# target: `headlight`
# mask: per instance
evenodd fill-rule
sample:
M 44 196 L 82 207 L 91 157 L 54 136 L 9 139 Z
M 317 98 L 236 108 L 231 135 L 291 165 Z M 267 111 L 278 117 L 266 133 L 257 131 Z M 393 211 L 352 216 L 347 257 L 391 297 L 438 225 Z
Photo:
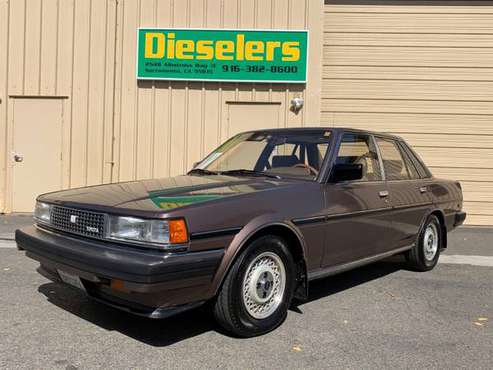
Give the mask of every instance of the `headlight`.
M 36 221 L 44 223 L 50 223 L 51 215 L 51 205 L 46 203 L 40 202 L 36 202 L 34 214 L 34 217 Z
M 176 244 L 185 243 L 189 240 L 184 219 L 168 220 L 153 220 L 130 217 L 126 217 L 110 216 L 109 221 L 109 228 L 107 238 L 111 239 L 157 245 Z

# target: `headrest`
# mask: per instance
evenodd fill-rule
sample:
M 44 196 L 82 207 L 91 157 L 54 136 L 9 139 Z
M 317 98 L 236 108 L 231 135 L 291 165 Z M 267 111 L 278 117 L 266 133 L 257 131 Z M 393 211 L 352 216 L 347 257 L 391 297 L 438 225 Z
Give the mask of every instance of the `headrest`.
M 368 177 L 368 168 L 366 159 L 362 157 L 361 156 L 359 160 L 354 163 L 358 164 L 361 164 L 362 166 L 362 180 L 369 180 Z
M 272 166 L 273 168 L 280 167 L 291 167 L 299 163 L 301 163 L 300 162 L 296 155 L 277 155 L 272 157 Z

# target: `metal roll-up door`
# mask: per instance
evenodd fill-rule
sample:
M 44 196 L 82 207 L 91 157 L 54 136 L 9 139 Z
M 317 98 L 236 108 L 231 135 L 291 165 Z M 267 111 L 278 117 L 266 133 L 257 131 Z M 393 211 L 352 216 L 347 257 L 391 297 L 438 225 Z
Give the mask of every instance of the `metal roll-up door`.
M 460 180 L 464 190 L 464 206 L 468 214 L 467 223 L 471 225 L 493 225 L 493 1 L 426 1 L 402 2 L 397 1 L 325 1 L 324 14 L 323 79 L 321 113 L 322 124 L 330 126 L 350 126 L 395 133 L 404 137 L 424 159 L 435 176 Z

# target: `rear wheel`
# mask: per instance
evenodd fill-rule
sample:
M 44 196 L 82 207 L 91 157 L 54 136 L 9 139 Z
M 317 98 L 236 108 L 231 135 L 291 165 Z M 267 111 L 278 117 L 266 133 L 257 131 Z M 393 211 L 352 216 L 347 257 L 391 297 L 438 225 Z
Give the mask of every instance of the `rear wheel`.
M 268 235 L 254 240 L 237 259 L 230 270 L 218 295 L 214 308 L 214 315 L 219 324 L 228 331 L 237 336 L 248 337 L 259 335 L 272 330 L 282 323 L 286 316 L 293 294 L 295 282 L 295 265 L 292 257 L 284 240 L 276 236 Z
M 419 271 L 428 271 L 434 268 L 438 262 L 441 246 L 442 248 L 442 233 L 439 219 L 436 216 L 432 215 L 428 217 L 419 235 L 414 247 L 406 254 L 406 258 L 409 265 L 412 268 Z

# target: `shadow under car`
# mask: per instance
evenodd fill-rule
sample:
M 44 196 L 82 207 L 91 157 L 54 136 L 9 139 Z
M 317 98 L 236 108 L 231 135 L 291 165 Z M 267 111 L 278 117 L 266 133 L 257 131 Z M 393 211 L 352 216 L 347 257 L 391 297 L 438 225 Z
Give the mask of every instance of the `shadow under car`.
M 209 304 L 176 315 L 170 318 L 158 320 L 133 315 L 94 301 L 80 291 L 65 284 L 49 282 L 38 287 L 38 291 L 46 296 L 49 302 L 93 324 L 110 331 L 117 331 L 136 340 L 149 345 L 158 347 L 167 346 L 207 332 L 213 330 L 227 335 L 215 324 Z M 310 283 L 310 293 L 307 301 L 293 301 L 290 311 L 303 315 L 302 308 L 303 304 L 326 297 L 388 275 L 405 268 L 399 257 L 397 256 L 389 259 L 316 281 Z

